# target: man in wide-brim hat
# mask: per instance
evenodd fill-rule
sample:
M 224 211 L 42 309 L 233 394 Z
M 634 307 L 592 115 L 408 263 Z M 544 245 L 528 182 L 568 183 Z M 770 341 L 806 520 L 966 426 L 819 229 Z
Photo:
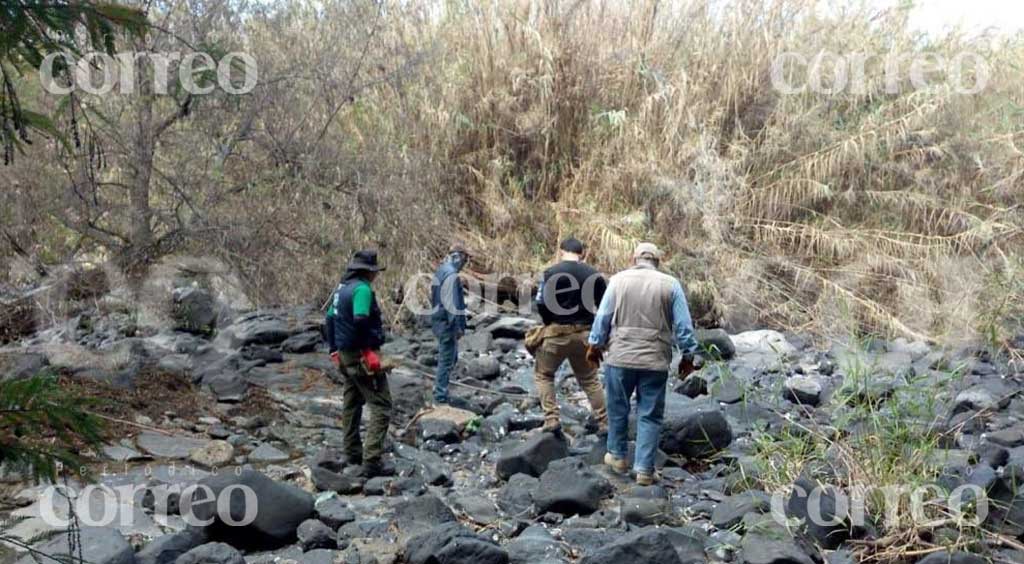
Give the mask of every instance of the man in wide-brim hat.
M 355 253 L 346 267 L 342 281 L 335 292 L 327 315 L 328 343 L 332 360 L 338 368 L 343 388 L 343 400 L 341 422 L 344 435 L 344 452 L 348 464 L 361 464 L 363 476 L 370 477 L 387 473 L 382 462 L 384 445 L 392 415 L 392 401 L 385 373 L 381 370 L 379 350 L 385 340 L 382 316 L 372 285 L 378 273 L 385 269 L 379 264 L 376 250 L 363 250 Z M 362 407 L 366 404 L 370 405 L 370 417 L 365 444 L 359 433 Z

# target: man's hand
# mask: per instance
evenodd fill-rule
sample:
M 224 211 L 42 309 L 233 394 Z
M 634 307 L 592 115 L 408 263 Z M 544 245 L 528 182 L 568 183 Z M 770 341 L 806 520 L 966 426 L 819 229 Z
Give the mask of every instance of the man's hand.
M 333 363 L 335 367 L 340 369 L 340 354 L 336 351 L 334 351 L 330 353 L 330 359 L 332 363 Z
M 604 352 L 601 347 L 593 345 L 588 345 L 586 352 L 586 359 L 593 368 L 598 368 L 603 361 Z
M 375 351 L 371 349 L 364 349 L 362 352 L 362 361 L 367 371 L 372 375 L 379 373 L 381 370 L 381 362 L 379 354 Z
M 688 354 L 690 355 L 684 355 L 680 361 L 678 369 L 678 374 L 680 379 L 684 379 L 689 375 L 698 370 L 703 366 L 703 359 L 698 355 Z

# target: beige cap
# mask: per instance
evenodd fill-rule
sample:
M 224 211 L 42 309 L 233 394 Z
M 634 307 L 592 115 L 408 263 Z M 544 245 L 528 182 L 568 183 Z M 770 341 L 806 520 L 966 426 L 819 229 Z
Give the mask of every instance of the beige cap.
M 638 244 L 634 252 L 634 258 L 648 258 L 658 260 L 662 259 L 662 252 L 655 244 L 647 242 L 643 242 Z

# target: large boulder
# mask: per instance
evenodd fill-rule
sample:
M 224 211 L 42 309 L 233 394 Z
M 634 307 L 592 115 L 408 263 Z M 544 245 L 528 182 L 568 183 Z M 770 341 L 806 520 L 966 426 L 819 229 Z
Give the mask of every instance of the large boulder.
M 599 509 L 601 500 L 613 493 L 613 488 L 609 481 L 595 471 L 579 458 L 567 458 L 553 462 L 540 477 L 540 484 L 533 496 L 539 513 L 553 512 L 565 515 L 589 515 Z
M 136 564 L 136 559 L 132 547 L 120 532 L 114 528 L 100 527 L 85 527 L 80 529 L 78 539 L 82 558 L 90 564 Z M 60 558 L 69 558 L 68 538 L 64 535 L 59 535 L 33 547 L 34 550 L 50 556 Z M 37 564 L 38 560 L 30 554 L 25 556 L 18 560 L 18 564 Z
M 245 564 L 245 560 L 239 551 L 226 543 L 216 542 L 201 545 L 185 553 L 176 560 L 174 564 Z
M 311 495 L 292 485 L 276 482 L 256 470 L 246 469 L 239 472 L 225 472 L 205 478 L 199 482 L 199 486 L 206 486 L 207 492 L 200 487 L 191 500 L 181 500 L 182 515 L 190 514 L 203 523 L 211 523 L 206 530 L 211 539 L 228 542 L 234 546 L 259 548 L 280 546 L 295 541 L 298 526 L 314 514 L 314 502 Z M 253 518 L 247 525 L 232 526 L 227 520 L 237 524 L 245 521 L 247 517 Z
M 218 315 L 218 309 L 216 301 L 212 295 L 204 289 L 196 287 L 186 287 L 184 288 L 176 288 L 172 293 L 172 318 L 175 324 L 175 329 L 195 333 L 210 333 L 215 327 Z
M 732 429 L 722 412 L 709 406 L 693 406 L 668 416 L 663 425 L 660 446 L 663 451 L 669 454 L 679 454 L 692 458 L 700 458 L 708 456 L 728 446 L 733 440 Z
M 797 354 L 797 349 L 781 333 L 771 330 L 758 330 L 744 332 L 732 336 L 732 341 L 735 346 L 737 359 L 754 369 L 769 371 L 776 371 L 782 368 L 786 362 Z
M 474 533 L 457 522 L 443 524 L 411 538 L 406 544 L 405 553 L 405 561 L 409 564 L 508 564 L 509 558 L 507 552 L 491 541 Z
M 497 462 L 496 469 L 498 475 L 501 479 L 505 480 L 518 473 L 526 474 L 537 478 L 546 471 L 552 461 L 569 457 L 569 448 L 565 439 L 552 433 L 539 433 L 520 443 L 508 448 L 502 452 Z

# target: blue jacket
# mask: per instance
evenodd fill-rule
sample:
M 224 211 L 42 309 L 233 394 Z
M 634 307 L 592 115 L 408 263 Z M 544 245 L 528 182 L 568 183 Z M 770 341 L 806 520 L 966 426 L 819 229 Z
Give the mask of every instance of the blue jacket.
M 466 331 L 466 313 L 463 289 L 458 276 L 458 270 L 452 262 L 445 261 L 439 267 L 433 277 L 431 289 L 431 325 L 433 333 L 437 336 L 450 335 L 460 335 Z

